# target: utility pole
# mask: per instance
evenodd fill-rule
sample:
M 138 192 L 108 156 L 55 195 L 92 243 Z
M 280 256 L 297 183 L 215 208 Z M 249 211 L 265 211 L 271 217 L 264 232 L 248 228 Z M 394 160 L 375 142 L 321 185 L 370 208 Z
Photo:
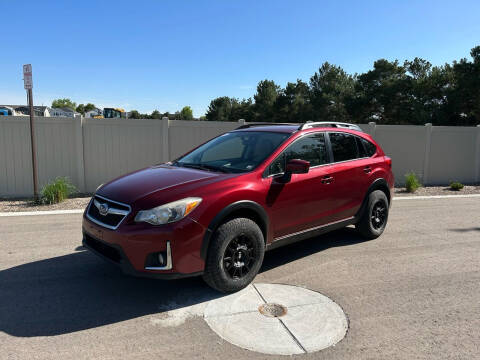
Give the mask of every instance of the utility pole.
M 33 182 L 34 198 L 35 202 L 37 202 L 39 198 L 38 195 L 38 183 L 37 174 L 36 151 L 35 139 L 34 124 L 34 116 L 33 95 L 32 68 L 31 64 L 23 65 L 24 87 L 27 91 L 27 98 L 29 107 L 30 119 L 30 131 L 31 141 L 32 163 Z

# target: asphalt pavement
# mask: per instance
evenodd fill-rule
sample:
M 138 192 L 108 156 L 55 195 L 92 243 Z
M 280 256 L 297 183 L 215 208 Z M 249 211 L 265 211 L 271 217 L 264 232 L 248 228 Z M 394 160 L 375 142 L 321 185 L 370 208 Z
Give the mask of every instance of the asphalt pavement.
M 314 353 L 299 355 L 293 358 L 315 359 L 480 359 L 480 198 L 394 200 L 386 231 L 379 239 L 364 242 L 349 228 L 267 252 L 262 270 L 254 282 L 287 284 L 305 287 L 327 296 L 341 306 L 348 318 L 349 328 L 346 337 L 335 346 Z M 166 281 L 126 277 L 115 267 L 81 248 L 81 214 L 55 215 L 0 217 L 0 359 L 120 359 L 197 359 L 272 359 L 278 356 L 260 354 L 232 345 L 213 332 L 203 318 L 203 312 L 209 301 L 222 296 L 206 286 L 200 278 Z

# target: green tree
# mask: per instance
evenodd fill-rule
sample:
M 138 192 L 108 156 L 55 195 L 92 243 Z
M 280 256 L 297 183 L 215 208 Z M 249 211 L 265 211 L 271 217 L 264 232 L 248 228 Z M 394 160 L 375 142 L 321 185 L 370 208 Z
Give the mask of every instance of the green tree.
M 96 107 L 95 105 L 91 103 L 87 103 L 84 108 L 85 108 L 85 112 L 88 112 L 93 110 L 97 108 Z
M 95 105 L 91 103 L 87 103 L 86 105 L 82 104 L 80 104 L 76 107 L 75 111 L 82 114 L 83 116 L 87 112 L 95 109 L 96 107 Z
M 73 100 L 66 98 L 62 98 L 64 99 L 56 99 L 52 101 L 52 108 L 69 108 L 73 110 L 77 109 L 76 108 L 76 103 L 72 101 Z
M 374 69 L 358 76 L 356 87 L 356 92 L 353 107 L 355 108 L 354 117 L 360 122 L 376 121 L 381 124 L 402 124 L 407 123 L 412 120 L 411 93 L 411 84 L 407 76 L 405 67 L 400 65 L 398 61 L 390 62 L 384 59 L 381 59 L 374 62 Z
M 448 109 L 451 120 L 457 125 L 469 126 L 476 125 L 480 122 L 480 45 L 471 50 L 470 54 L 473 60 L 462 59 L 458 62 L 454 62 L 452 67 L 453 77 L 453 84 L 448 90 L 446 95 L 449 105 Z
M 75 111 L 83 115 L 85 114 L 85 106 L 84 104 L 80 104 L 76 107 Z
M 344 71 L 341 67 L 332 65 L 326 61 L 310 79 L 310 101 L 312 105 L 313 111 L 312 115 L 314 120 L 319 121 L 351 121 L 351 117 L 346 106 L 347 101 L 352 97 L 354 93 L 355 79 Z
M 263 80 L 258 83 L 257 87 L 257 91 L 254 97 L 255 102 L 254 106 L 255 116 L 255 121 L 266 122 L 274 122 L 275 120 L 274 105 L 276 101 L 280 91 L 280 87 L 276 85 L 274 81 L 270 80 Z
M 280 91 L 275 103 L 275 122 L 289 122 L 302 123 L 311 120 L 313 116 L 312 112 L 313 108 L 310 99 L 310 89 L 307 83 L 300 80 L 298 78 L 296 83 L 289 82 L 285 88 Z
M 162 114 L 157 110 L 155 110 L 151 113 L 150 118 L 153 119 L 160 119 L 162 118 Z
M 190 106 L 184 106 L 180 112 L 180 119 L 185 120 L 193 120 L 193 112 Z
M 230 121 L 230 118 L 232 106 L 232 98 L 226 97 L 220 97 L 213 100 L 210 103 L 206 113 L 206 119 L 209 121 Z
M 133 119 L 138 119 L 142 118 L 140 113 L 136 110 L 131 110 L 128 116 L 128 118 Z

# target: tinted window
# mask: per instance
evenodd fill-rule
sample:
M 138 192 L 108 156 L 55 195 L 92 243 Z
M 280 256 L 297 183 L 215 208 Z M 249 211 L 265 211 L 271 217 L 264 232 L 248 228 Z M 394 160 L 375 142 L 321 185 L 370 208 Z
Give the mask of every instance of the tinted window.
M 366 150 L 364 146 L 361 138 L 356 136 L 355 137 L 356 141 L 358 150 L 358 156 L 359 158 L 363 158 L 368 157 Z
M 357 147 L 355 137 L 352 135 L 344 133 L 329 133 L 329 136 L 333 154 L 334 160 L 336 162 L 345 161 L 357 158 Z
M 309 161 L 311 167 L 328 163 L 328 160 L 325 141 L 325 137 L 324 133 L 317 133 L 317 134 L 306 136 L 296 141 L 287 148 L 270 166 L 269 171 L 269 175 L 283 173 L 287 162 L 292 159 L 299 159 Z
M 370 142 L 369 141 L 362 138 L 361 140 L 364 146 L 367 158 L 368 157 L 370 157 L 374 155 L 377 149 L 375 145 Z

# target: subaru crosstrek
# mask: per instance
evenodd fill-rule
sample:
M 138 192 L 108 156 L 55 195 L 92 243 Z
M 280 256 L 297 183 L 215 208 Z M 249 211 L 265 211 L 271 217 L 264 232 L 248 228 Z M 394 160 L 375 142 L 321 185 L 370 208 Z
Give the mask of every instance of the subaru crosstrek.
M 174 161 L 146 168 L 120 177 L 99 187 L 86 208 L 83 219 L 83 245 L 93 252 L 118 265 L 128 274 L 164 278 L 177 278 L 202 274 L 208 285 L 222 292 L 232 292 L 244 288 L 252 281 L 260 269 L 266 250 L 353 224 L 361 236 L 370 240 L 381 235 L 386 226 L 394 181 L 391 167 L 392 163 L 376 142 L 356 125 L 340 123 L 306 123 L 302 125 L 294 124 L 249 124 L 214 138 Z

